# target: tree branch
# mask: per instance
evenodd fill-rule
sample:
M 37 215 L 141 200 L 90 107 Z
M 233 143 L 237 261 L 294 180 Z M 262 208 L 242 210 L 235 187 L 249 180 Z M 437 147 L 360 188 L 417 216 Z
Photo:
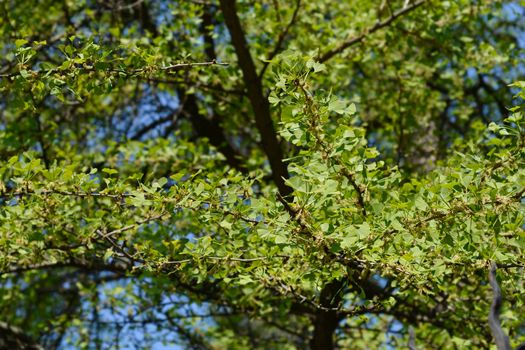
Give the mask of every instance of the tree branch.
M 295 24 L 301 5 L 301 0 L 296 0 L 296 6 L 289 23 L 280 34 L 278 38 L 277 44 L 275 46 L 273 50 L 267 58 L 259 75 L 259 79 L 262 79 L 266 70 L 269 65 L 270 61 L 279 53 L 282 48 L 283 43 L 291 28 Z
M 211 6 L 207 6 L 203 8 L 203 12 L 201 17 L 202 21 L 201 23 L 200 30 L 203 36 L 204 42 L 204 50 L 208 59 L 210 60 L 214 60 L 217 58 L 216 55 L 215 45 L 213 37 L 213 27 L 214 23 L 213 19 L 212 8 Z
M 415 332 L 413 328 L 413 327 L 410 326 L 409 329 L 409 339 L 408 346 L 409 350 L 417 350 L 417 348 L 415 342 Z
M 387 19 L 383 21 L 379 21 L 371 27 L 366 29 L 359 35 L 348 39 L 343 42 L 334 48 L 329 50 L 322 54 L 318 57 L 318 61 L 322 63 L 327 61 L 336 55 L 342 52 L 349 47 L 362 41 L 369 35 L 383 28 L 388 26 L 392 23 L 397 19 L 402 16 L 409 13 L 424 4 L 428 0 L 419 0 L 409 5 L 405 6 L 399 10 L 391 14 Z
M 178 92 L 180 97 L 185 101 L 182 107 L 182 111 L 188 118 L 192 124 L 196 134 L 200 137 L 206 137 L 215 148 L 224 155 L 228 164 L 232 167 L 243 173 L 247 173 L 247 168 L 241 161 L 241 155 L 230 143 L 226 137 L 222 126 L 218 119 L 220 119 L 216 114 L 210 119 L 207 118 L 200 113 L 195 94 L 187 94 L 179 88 Z
M 279 192 L 283 197 L 287 197 L 292 193 L 292 189 L 286 185 L 284 180 L 289 177 L 287 168 L 283 161 L 283 153 L 281 149 L 271 117 L 269 104 L 263 92 L 261 81 L 258 76 L 256 69 L 247 44 L 241 24 L 236 11 L 236 4 L 235 0 L 220 0 L 220 5 L 238 60 L 239 65 L 243 74 L 243 78 L 251 105 L 255 115 L 255 124 L 261 136 L 262 148 L 268 159 L 272 170 L 273 179 L 278 188 Z
M 505 334 L 501 326 L 499 317 L 502 304 L 502 297 L 500 288 L 497 282 L 496 276 L 496 272 L 497 266 L 493 261 L 490 267 L 488 276 L 490 285 L 492 289 L 494 294 L 492 303 L 490 308 L 488 320 L 490 329 L 493 336 L 495 340 L 496 344 L 498 350 L 511 350 L 511 348 L 508 336 Z

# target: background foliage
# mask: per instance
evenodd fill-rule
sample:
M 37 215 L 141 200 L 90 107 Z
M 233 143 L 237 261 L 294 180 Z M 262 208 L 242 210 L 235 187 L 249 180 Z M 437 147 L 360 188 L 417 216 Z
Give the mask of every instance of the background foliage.
M 490 260 L 496 262 L 507 309 L 502 314 L 503 327 L 514 342 L 523 341 L 525 216 L 523 33 L 524 2 L 471 0 L 240 1 L 0 0 L 0 272 L 0 324 L 3 346 L 88 349 L 159 348 L 176 344 L 182 348 L 208 349 L 463 348 L 489 348 L 493 342 L 487 321 L 492 294 L 486 277 Z

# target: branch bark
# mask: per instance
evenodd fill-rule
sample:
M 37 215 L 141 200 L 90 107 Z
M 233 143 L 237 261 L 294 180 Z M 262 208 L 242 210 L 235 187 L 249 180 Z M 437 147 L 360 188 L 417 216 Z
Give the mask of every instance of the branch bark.
M 297 19 L 299 11 L 301 7 L 301 0 L 296 0 L 295 9 L 290 20 L 288 24 L 280 34 L 278 38 L 277 42 L 274 48 L 267 58 L 259 75 L 259 79 L 262 79 L 266 70 L 268 67 L 270 62 L 281 50 L 284 42 L 288 34 L 292 27 L 295 23 Z
M 417 348 L 415 342 L 415 332 L 413 328 L 414 327 L 409 327 L 409 339 L 408 346 L 409 350 L 417 350 Z
M 322 63 L 327 61 L 336 55 L 342 52 L 346 49 L 362 41 L 369 35 L 383 28 L 388 26 L 400 17 L 411 12 L 425 3 L 428 0 L 420 0 L 412 3 L 391 14 L 387 19 L 383 21 L 379 21 L 371 27 L 365 30 L 359 35 L 348 39 L 344 41 L 336 47 L 329 50 L 319 56 L 318 61 Z
M 262 148 L 268 159 L 271 167 L 273 180 L 277 187 L 281 196 L 287 197 L 292 193 L 292 189 L 285 184 L 285 179 L 289 177 L 287 168 L 283 160 L 283 153 L 281 149 L 271 117 L 270 108 L 268 101 L 263 92 L 262 82 L 259 78 L 237 13 L 235 0 L 220 0 L 220 5 L 224 18 L 226 26 L 230 34 L 232 44 L 235 50 L 236 54 L 248 95 L 255 117 L 255 124 L 261 136 Z
M 337 312 L 332 310 L 328 311 L 322 310 L 317 310 L 314 321 L 314 327 L 313 336 L 310 343 L 311 350 L 330 350 L 335 348 L 334 339 L 334 334 L 339 324 L 340 318 Z M 341 299 L 341 295 L 340 291 L 343 286 L 343 281 L 334 281 L 325 285 L 321 292 L 320 299 L 320 303 L 323 307 L 332 308 L 340 304 Z
M 495 340 L 496 345 L 498 350 L 512 350 L 509 340 L 508 336 L 504 332 L 501 326 L 499 317 L 502 304 L 502 299 L 501 290 L 497 282 L 496 276 L 496 272 L 497 266 L 493 261 L 490 267 L 488 276 L 490 285 L 492 289 L 494 294 L 493 299 L 490 310 L 488 319 L 491 332 Z
M 182 111 L 187 115 L 194 128 L 195 132 L 201 137 L 206 137 L 212 145 L 218 149 L 225 157 L 228 164 L 232 167 L 243 173 L 247 173 L 247 168 L 241 161 L 241 154 L 235 149 L 231 145 L 225 135 L 222 127 L 216 114 L 211 120 L 200 114 L 196 96 L 193 94 L 187 94 L 183 91 L 179 90 L 179 96 L 185 99 Z

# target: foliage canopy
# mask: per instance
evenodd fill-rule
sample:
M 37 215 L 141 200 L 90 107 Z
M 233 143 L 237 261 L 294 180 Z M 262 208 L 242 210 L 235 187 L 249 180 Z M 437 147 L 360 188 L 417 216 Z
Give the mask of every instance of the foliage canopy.
M 66 349 L 162 348 L 160 344 L 199 349 L 262 349 L 489 348 L 493 342 L 487 318 L 493 295 L 487 278 L 490 262 L 496 262 L 506 305 L 501 321 L 513 344 L 523 341 L 525 230 L 525 137 L 523 63 L 524 3 L 517 1 L 360 0 L 346 1 L 263 0 L 259 1 L 0 0 L 0 141 L 0 312 L 1 344 Z

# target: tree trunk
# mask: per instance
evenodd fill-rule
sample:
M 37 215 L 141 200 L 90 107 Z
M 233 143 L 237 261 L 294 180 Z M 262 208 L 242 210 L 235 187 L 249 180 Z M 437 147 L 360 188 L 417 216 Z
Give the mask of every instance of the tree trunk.
M 333 281 L 325 286 L 321 292 L 320 299 L 320 309 L 318 309 L 313 322 L 314 326 L 313 336 L 310 342 L 310 346 L 311 350 L 331 350 L 335 348 L 334 339 L 334 335 L 338 325 L 340 318 L 338 314 L 335 310 L 339 305 L 341 300 L 340 293 L 343 284 L 342 281 Z
M 313 337 L 310 343 L 311 350 L 330 350 L 334 349 L 334 334 L 338 324 L 339 320 L 335 311 L 319 311 L 316 316 L 314 322 L 314 330 Z

